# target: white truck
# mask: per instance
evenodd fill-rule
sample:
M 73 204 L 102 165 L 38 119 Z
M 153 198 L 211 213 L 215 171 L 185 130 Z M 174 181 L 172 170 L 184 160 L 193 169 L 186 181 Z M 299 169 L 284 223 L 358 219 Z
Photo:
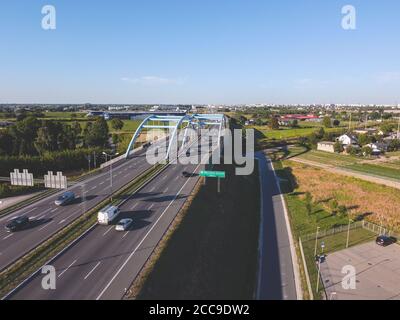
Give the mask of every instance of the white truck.
M 119 215 L 120 211 L 120 210 L 118 207 L 109 205 L 111 206 L 108 206 L 98 212 L 98 223 L 101 225 L 108 225 Z

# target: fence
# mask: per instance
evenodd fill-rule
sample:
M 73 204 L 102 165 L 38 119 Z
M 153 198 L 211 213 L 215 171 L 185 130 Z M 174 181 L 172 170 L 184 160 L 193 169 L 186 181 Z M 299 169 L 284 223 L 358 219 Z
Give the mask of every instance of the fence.
M 318 238 L 318 239 L 340 233 L 348 231 L 349 227 L 349 225 L 342 225 L 337 227 L 329 229 L 321 230 L 318 231 L 318 236 L 317 238 L 317 233 L 313 233 L 303 236 L 302 237 L 302 241 L 307 241 Z M 350 230 L 352 230 L 363 227 L 363 221 L 358 221 L 351 224 L 350 225 Z
M 376 234 L 381 235 L 392 236 L 398 238 L 396 239 L 400 239 L 400 234 L 393 231 L 389 229 L 384 227 L 385 226 L 375 224 L 371 222 L 363 221 L 362 222 L 362 227 Z

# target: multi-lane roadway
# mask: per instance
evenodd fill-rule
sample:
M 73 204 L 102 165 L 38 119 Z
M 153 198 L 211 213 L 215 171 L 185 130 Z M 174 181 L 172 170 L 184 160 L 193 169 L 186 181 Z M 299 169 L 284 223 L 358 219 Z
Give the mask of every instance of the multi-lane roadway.
M 6 298 L 13 299 L 38 299 L 53 300 L 76 299 L 122 299 L 130 285 L 142 269 L 147 260 L 192 191 L 199 178 L 198 174 L 205 166 L 201 164 L 183 164 L 179 163 L 170 165 L 142 189 L 134 195 L 120 207 L 121 213 L 118 219 L 130 217 L 134 221 L 129 230 L 124 232 L 117 232 L 114 225 L 108 226 L 97 225 L 81 239 L 62 254 L 54 259 L 51 263 L 56 269 L 56 290 L 44 290 L 41 284 L 44 275 L 39 272 Z M 182 175 L 183 170 L 191 173 L 192 177 L 186 177 Z M 201 146 L 210 143 L 202 139 Z M 180 157 L 187 157 L 185 152 Z M 195 154 L 188 158 L 199 156 Z
M 75 219 L 104 200 L 109 196 L 111 190 L 110 175 L 109 169 L 107 166 L 98 174 L 82 181 L 78 184 L 68 189 L 76 194 L 77 199 L 71 205 L 60 207 L 56 206 L 54 202 L 62 192 L 56 194 L 48 197 L 5 217 L 0 219 L 0 270 L 2 270 L 22 256 L 34 248 L 70 223 Z M 152 166 L 146 160 L 144 151 L 139 151 L 130 159 L 115 164 L 112 171 L 113 175 L 113 190 L 116 191 L 137 177 Z M 25 230 L 14 233 L 9 233 L 5 230 L 5 226 L 9 220 L 20 215 L 27 215 L 31 220 L 29 227 Z

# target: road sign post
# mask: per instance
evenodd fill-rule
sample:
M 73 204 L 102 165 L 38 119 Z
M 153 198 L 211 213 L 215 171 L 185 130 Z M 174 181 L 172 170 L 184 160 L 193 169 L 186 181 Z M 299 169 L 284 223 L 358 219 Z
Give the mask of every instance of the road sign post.
M 226 173 L 223 171 L 201 171 L 200 174 L 201 177 L 204 177 L 204 186 L 206 183 L 206 179 L 209 178 L 216 178 L 218 179 L 217 186 L 217 192 L 220 193 L 220 180 L 226 178 Z

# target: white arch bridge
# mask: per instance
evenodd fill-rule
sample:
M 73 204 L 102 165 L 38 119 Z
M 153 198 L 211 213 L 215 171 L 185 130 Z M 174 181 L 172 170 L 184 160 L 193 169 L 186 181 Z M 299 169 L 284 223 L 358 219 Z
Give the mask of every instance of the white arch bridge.
M 194 115 L 172 116 L 151 115 L 144 120 L 137 129 L 130 142 L 125 154 L 125 158 L 128 159 L 137 140 L 144 129 L 167 129 L 173 132 L 169 137 L 168 150 L 167 148 L 166 159 L 168 159 L 173 143 L 178 143 L 179 128 L 184 129 L 184 133 L 181 150 L 186 142 L 186 138 L 188 133 L 188 129 L 199 129 L 211 126 L 218 126 L 219 130 L 218 137 L 218 143 L 220 143 L 222 131 L 226 124 L 226 117 L 222 114 L 192 114 Z M 186 124 L 185 128 L 181 128 L 181 126 Z

